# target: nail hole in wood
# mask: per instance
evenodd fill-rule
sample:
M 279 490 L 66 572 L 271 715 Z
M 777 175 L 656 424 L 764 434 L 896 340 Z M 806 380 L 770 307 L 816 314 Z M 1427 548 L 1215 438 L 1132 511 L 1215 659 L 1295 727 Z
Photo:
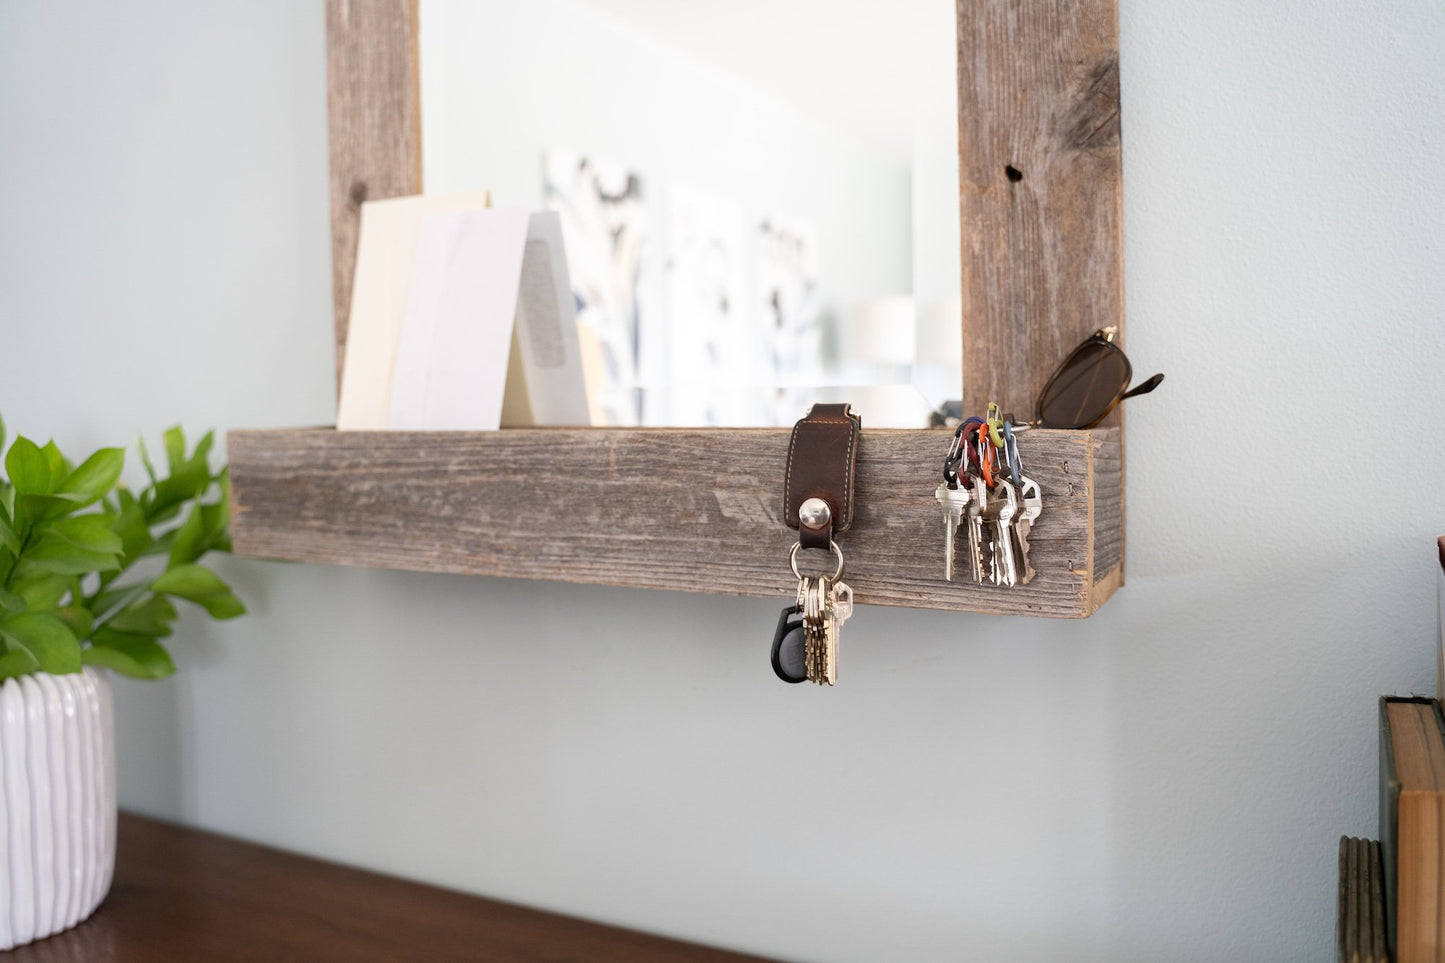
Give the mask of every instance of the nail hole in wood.
M 1006 177 L 1010 182 L 1017 183 L 1023 179 L 1023 173 L 1012 165 L 1006 165 L 1004 169 Z

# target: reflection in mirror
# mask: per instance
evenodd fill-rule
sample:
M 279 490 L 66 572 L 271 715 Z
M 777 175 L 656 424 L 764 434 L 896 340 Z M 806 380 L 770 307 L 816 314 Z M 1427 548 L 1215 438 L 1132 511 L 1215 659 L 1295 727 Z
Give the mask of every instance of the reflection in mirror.
M 596 424 L 753 426 L 792 424 L 813 401 L 852 400 L 867 426 L 924 426 L 931 409 L 960 394 L 960 271 L 954 6 L 950 0 L 735 0 L 725 6 L 645 0 L 420 0 L 424 184 L 429 194 L 488 189 L 497 203 L 549 208 L 560 213 Z

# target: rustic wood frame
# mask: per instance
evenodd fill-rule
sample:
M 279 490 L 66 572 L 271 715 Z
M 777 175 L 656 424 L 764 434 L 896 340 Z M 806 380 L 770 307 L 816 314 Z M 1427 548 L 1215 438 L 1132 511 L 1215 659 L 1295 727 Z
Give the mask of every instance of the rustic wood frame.
M 349 432 L 315 429 L 231 432 L 229 440 L 236 552 L 257 557 L 779 597 L 794 593 L 785 555 L 795 536 L 780 521 L 786 431 L 766 429 L 546 429 L 472 433 Z M 1023 413 L 1059 359 L 1098 326 L 1122 323 L 1122 243 L 1116 0 L 1071 0 L 1047 5 L 1005 0 L 957 0 L 964 288 L 965 406 L 980 411 L 991 398 Z M 1036 431 L 1021 436 L 1022 457 L 1045 493 L 1046 509 L 1030 539 L 1037 578 L 1012 590 L 941 578 L 943 527 L 932 491 L 947 438 L 941 431 L 864 431 L 859 445 L 856 522 L 842 543 L 857 602 L 1069 618 L 1088 616 L 1123 583 L 1123 426 L 1115 419 L 1094 431 Z M 328 84 L 337 373 L 339 386 L 361 202 L 421 192 L 418 0 L 327 0 Z M 557 491 L 568 489 L 568 511 L 560 510 Z

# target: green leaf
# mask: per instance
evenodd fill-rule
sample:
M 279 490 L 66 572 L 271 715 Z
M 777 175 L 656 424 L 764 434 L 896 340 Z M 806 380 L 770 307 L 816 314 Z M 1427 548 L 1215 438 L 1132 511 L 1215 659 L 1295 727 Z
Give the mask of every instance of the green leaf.
M 164 437 L 169 467 L 169 476 L 155 483 L 146 502 L 148 520 L 153 524 L 164 521 L 173 516 L 181 503 L 204 495 L 214 480 L 208 464 L 209 453 L 214 443 L 214 431 L 206 433 L 188 459 L 184 453 L 184 436 L 178 425 L 166 432 Z
M 24 600 L 29 610 L 46 610 L 55 609 L 70 587 L 70 579 L 63 575 L 53 575 L 43 574 L 36 577 L 18 580 L 12 584 L 12 590 Z
M 106 627 L 97 632 L 94 644 L 80 653 L 83 663 L 103 666 L 133 677 L 145 679 L 163 678 L 174 673 L 175 666 L 167 650 L 152 638 L 128 633 L 116 632 Z
M 28 652 L 22 649 L 12 649 L 0 657 L 0 680 L 28 675 L 40 670 L 40 665 Z
M 72 630 L 55 615 L 27 612 L 0 621 L 0 637 L 31 655 L 41 669 L 52 674 L 77 673 L 81 669 L 80 647 Z
M 166 452 L 169 470 L 173 475 L 185 462 L 185 441 L 182 427 L 178 425 L 166 430 L 163 434 L 163 442 Z
M 206 533 L 203 513 L 200 505 L 194 505 L 184 523 L 175 530 L 169 556 L 169 567 L 194 562 L 206 551 Z
M 117 509 L 110 515 L 112 526 L 122 540 L 122 554 L 127 561 L 132 562 L 150 553 L 154 546 L 154 540 L 143 509 L 125 487 L 117 488 Z
M 90 612 L 81 606 L 67 606 L 56 610 L 54 614 L 66 624 L 78 639 L 84 639 L 91 635 L 94 625 L 94 621 Z
M 52 439 L 40 450 L 46 458 L 50 473 L 52 483 L 67 476 L 71 470 L 69 464 Z
M 14 554 L 18 554 L 21 546 L 21 542 L 10 521 L 9 512 L 0 504 L 0 548 L 7 549 Z
M 153 591 L 185 599 L 201 606 L 213 617 L 219 619 L 233 618 L 245 613 L 245 607 L 225 583 L 214 573 L 196 564 L 183 564 L 170 569 L 157 578 L 152 585 Z
M 207 432 L 197 444 L 190 457 L 189 461 L 204 466 L 209 471 L 208 458 L 214 444 L 214 429 Z
M 130 605 L 106 623 L 106 627 L 116 631 L 150 637 L 168 637 L 172 631 L 170 623 L 176 619 L 178 614 L 175 608 L 164 595 L 153 595 L 150 599 Z
M 123 586 L 111 587 L 98 592 L 88 605 L 92 612 L 102 617 L 106 616 L 112 609 L 122 605 L 127 605 L 148 590 L 144 585 L 128 584 Z
M 176 595 L 184 598 L 191 599 L 199 595 L 227 591 L 227 586 L 216 574 L 198 564 L 183 564 L 171 568 L 158 577 L 152 585 L 153 591 Z
M 24 598 L 16 593 L 0 589 L 0 612 L 12 614 L 17 614 L 27 610 L 28 605 Z
M 79 547 L 59 536 L 47 534 L 32 548 L 22 555 L 19 570 L 23 578 L 43 573 L 66 575 L 81 575 L 118 569 L 120 565 L 115 553 L 91 550 Z
M 6 428 L 3 416 L 0 416 L 0 451 L 4 451 L 4 443 L 6 439 Z
M 41 494 L 33 494 L 21 493 L 16 498 L 15 525 L 18 531 L 29 522 L 41 522 L 58 519 L 77 511 L 81 506 L 81 496 L 65 493 Z
M 100 499 L 115 486 L 124 467 L 124 450 L 119 448 L 103 448 L 94 453 L 83 463 L 63 478 L 58 487 L 59 492 L 82 496 L 81 504 L 88 504 Z
M 169 522 L 178 516 L 182 506 L 192 497 L 183 493 L 177 496 L 168 489 L 164 501 L 157 499 L 152 499 L 152 506 L 148 511 L 148 521 L 150 525 L 156 526 Z M 160 488 L 151 490 L 153 495 L 157 492 Z M 164 479 L 160 485 L 167 485 Z
M 53 491 L 54 481 L 51 475 L 50 463 L 46 456 L 34 442 L 22 436 L 18 436 L 6 456 L 5 467 L 10 481 L 18 494 L 48 494 Z
M 168 555 L 176 532 L 172 530 L 155 539 L 144 549 L 136 557 L 142 557 L 156 555 Z
M 209 549 L 229 552 L 231 548 L 229 525 L 231 514 L 231 493 L 228 468 L 223 468 L 215 478 L 220 490 L 220 497 L 217 502 L 201 506 L 202 519 Z
M 88 514 L 61 519 L 46 526 L 45 532 L 57 536 L 78 548 L 97 553 L 118 554 L 123 550 L 123 539 L 115 532 L 112 521 L 103 514 Z
M 203 463 L 190 463 L 182 466 L 168 477 L 158 482 L 152 490 L 153 497 L 148 508 L 149 519 L 152 523 L 161 522 L 174 515 L 178 507 L 185 502 L 203 495 L 212 482 L 208 469 Z
M 137 435 L 137 445 L 143 465 L 152 485 L 156 483 L 158 477 L 153 463 L 151 459 L 143 436 Z

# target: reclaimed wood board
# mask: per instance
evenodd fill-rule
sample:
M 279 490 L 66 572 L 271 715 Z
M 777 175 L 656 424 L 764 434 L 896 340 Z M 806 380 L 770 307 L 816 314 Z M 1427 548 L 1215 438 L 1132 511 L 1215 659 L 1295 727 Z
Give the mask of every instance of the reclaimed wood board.
M 422 187 L 418 26 L 418 0 L 326 0 L 328 108 L 332 238 L 333 296 L 337 387 L 339 391 L 343 365 L 362 202 L 421 193 Z
M 788 429 L 547 429 L 488 432 L 339 432 L 329 429 L 235 431 L 229 435 L 235 553 L 252 557 L 427 571 L 542 579 L 787 599 L 797 590 L 786 560 L 797 535 L 780 520 Z M 1055 617 L 1083 617 L 1094 611 L 1116 584 L 1096 577 L 1094 528 L 1117 487 L 1118 430 L 1032 431 L 1019 436 L 1026 472 L 1041 484 L 1045 508 L 1030 537 L 1035 580 L 1011 589 L 943 579 L 944 525 L 934 494 L 949 434 L 941 430 L 864 430 L 859 441 L 854 525 L 838 542 L 847 560 L 846 577 L 859 603 Z M 804 570 L 832 571 L 821 555 Z
M 1096 582 L 1123 565 L 1123 488 L 1121 446 L 1113 441 L 1119 436 L 1116 429 L 1114 435 L 1101 431 L 1095 432 L 1093 473 L 1095 478 L 1094 521 L 1092 528 L 1094 534 L 1093 555 Z
M 1061 0 L 1051 3 L 957 0 L 958 64 L 963 300 L 963 410 L 981 413 L 992 400 L 1021 417 L 1033 417 L 1035 399 L 1046 380 L 1073 348 L 1101 326 L 1118 325 L 1123 338 L 1122 195 L 1117 0 Z

